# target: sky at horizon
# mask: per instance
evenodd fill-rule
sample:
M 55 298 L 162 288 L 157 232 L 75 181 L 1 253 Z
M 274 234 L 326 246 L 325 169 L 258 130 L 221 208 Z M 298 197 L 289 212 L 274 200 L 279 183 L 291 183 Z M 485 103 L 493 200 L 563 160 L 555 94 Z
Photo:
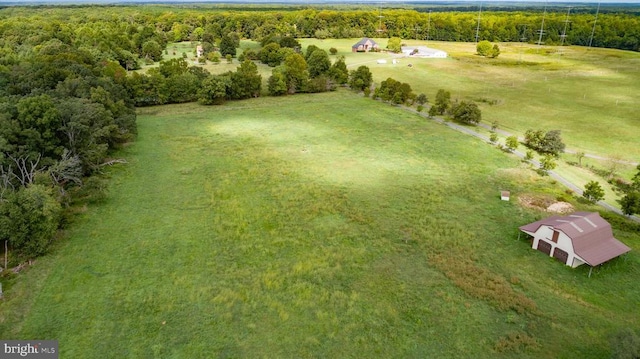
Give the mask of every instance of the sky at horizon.
M 208 3 L 280 3 L 301 4 L 320 3 L 334 3 L 338 4 L 342 3 L 346 4 L 353 3 L 411 3 L 424 2 L 425 4 L 434 3 L 480 3 L 482 0 L 376 0 L 308 0 L 304 1 L 294 0 L 0 0 L 0 4 L 69 4 L 119 4 L 128 3 L 132 4 L 139 3 L 151 3 L 155 2 L 160 3 Z M 482 2 L 486 4 L 495 3 L 506 3 L 510 2 L 522 4 L 530 3 L 534 4 L 543 3 L 565 3 L 600 4 L 640 4 L 640 0 L 541 0 L 483 0 Z

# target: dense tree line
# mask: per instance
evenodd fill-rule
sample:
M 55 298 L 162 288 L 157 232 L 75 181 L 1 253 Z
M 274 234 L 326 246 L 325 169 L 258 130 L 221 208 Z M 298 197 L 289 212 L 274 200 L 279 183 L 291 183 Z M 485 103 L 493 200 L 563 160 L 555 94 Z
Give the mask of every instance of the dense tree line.
M 104 57 L 99 45 L 75 46 L 68 42 L 62 25 L 41 20 L 39 24 L 45 29 L 32 29 L 30 24 L 23 24 L 23 30 L 3 35 L 0 56 L 0 242 L 8 246 L 12 263 L 44 253 L 64 218 L 64 208 L 81 198 L 98 197 L 90 191 L 102 188 L 92 176 L 104 165 L 111 151 L 120 144 L 134 139 L 136 134 L 136 117 L 126 71 L 119 62 Z M 59 37 L 44 36 L 41 31 L 55 31 Z M 21 44 L 9 44 L 18 38 Z
M 136 59 L 159 60 L 167 43 L 178 41 L 202 41 L 209 47 L 222 44 L 221 50 L 228 54 L 230 40 L 245 38 L 261 41 L 266 38 L 290 36 L 294 38 L 307 37 L 330 38 L 377 37 L 382 36 L 390 38 L 443 40 L 441 41 L 475 41 L 478 22 L 478 11 L 438 11 L 430 14 L 413 10 L 384 8 L 382 19 L 377 9 L 344 9 L 296 8 L 277 10 L 254 11 L 207 8 L 191 9 L 176 7 L 92 7 L 52 8 L 42 9 L 16 7 L 1 9 L 0 49 L 15 56 L 20 53 L 20 46 L 37 44 L 54 38 L 75 47 L 89 49 L 99 58 L 118 61 L 124 68 L 136 67 Z M 511 41 L 537 42 L 544 17 L 543 42 L 552 45 L 562 43 L 564 33 L 564 44 L 615 48 L 640 51 L 640 16 L 632 12 L 603 12 L 596 18 L 594 13 L 585 11 L 570 14 L 569 23 L 565 23 L 567 16 L 565 9 L 554 8 L 546 12 L 531 10 L 482 12 L 478 39 L 494 42 Z

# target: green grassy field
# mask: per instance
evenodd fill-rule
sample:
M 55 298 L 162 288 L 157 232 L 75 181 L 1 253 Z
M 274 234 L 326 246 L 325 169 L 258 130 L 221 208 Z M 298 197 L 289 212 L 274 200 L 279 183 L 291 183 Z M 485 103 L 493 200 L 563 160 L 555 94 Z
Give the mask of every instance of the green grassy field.
M 377 83 L 389 77 L 410 84 L 416 93 L 424 93 L 433 101 L 438 88 L 451 91 L 452 99 L 475 100 L 483 111 L 483 122 L 490 124 L 496 120 L 502 129 L 521 135 L 529 128 L 549 130 L 560 129 L 569 148 L 606 156 L 619 155 L 625 160 L 640 162 L 640 148 L 637 137 L 640 120 L 635 112 L 640 99 L 640 53 L 606 49 L 591 49 L 583 47 L 539 47 L 535 45 L 515 43 L 500 43 L 501 53 L 497 59 L 486 59 L 475 55 L 475 44 L 406 40 L 402 41 L 409 45 L 425 45 L 446 51 L 451 57 L 444 59 L 401 59 L 399 64 L 378 64 L 374 61 L 381 58 L 391 58 L 390 54 L 381 53 L 373 54 L 351 53 L 351 46 L 357 39 L 324 40 L 302 39 L 303 49 L 311 43 L 326 49 L 333 47 L 339 50 L 338 55 L 345 55 L 351 68 L 361 64 L 369 66 Z M 380 45 L 385 48 L 387 39 L 377 39 Z M 407 63 L 414 65 L 408 69 Z
M 635 250 L 587 276 L 588 268 L 571 269 L 531 249 L 527 241 L 518 239 L 517 227 L 546 215 L 511 202 L 499 201 L 499 189 L 510 189 L 515 196 L 565 197 L 563 189 L 534 173 L 518 160 L 472 138 L 402 110 L 345 92 L 257 99 L 210 107 L 188 104 L 140 109 L 139 140 L 119 154 L 130 162 L 112 170 L 109 200 L 83 213 L 53 254 L 43 257 L 14 284 L 0 308 L 0 338 L 58 339 L 63 358 L 127 357 L 188 358 L 320 357 L 449 358 L 552 358 L 565 357 L 600 358 L 609 356 L 609 336 L 623 328 L 640 326 L 638 281 L 640 277 L 640 236 L 637 228 L 615 220 L 615 235 Z
M 528 129 L 561 129 L 565 141 L 570 149 L 608 157 L 616 157 L 633 162 L 640 162 L 640 147 L 637 142 L 637 134 L 640 123 L 634 109 L 640 101 L 640 74 L 637 70 L 640 59 L 640 54 L 626 51 L 571 46 L 561 47 L 540 47 L 536 45 L 517 43 L 501 43 L 501 55 L 496 59 L 485 59 L 475 55 L 475 44 L 408 40 L 402 40 L 408 45 L 425 45 L 446 51 L 450 57 L 446 59 L 401 58 L 399 64 L 376 64 L 377 59 L 390 59 L 396 56 L 385 53 L 351 53 L 351 45 L 359 39 L 299 39 L 304 50 L 310 43 L 326 50 L 334 46 L 338 51 L 337 56 L 345 56 L 348 66 L 353 69 L 360 65 L 369 66 L 377 83 L 389 77 L 411 84 L 416 93 L 424 93 L 433 101 L 438 88 L 450 91 L 454 99 L 476 101 L 482 110 L 484 123 L 498 122 L 500 128 L 521 136 Z M 195 48 L 191 42 L 168 45 L 168 58 L 179 57 L 184 50 L 191 58 Z M 229 64 L 224 60 L 219 64 L 207 63 L 204 67 L 213 74 L 236 70 L 237 60 Z M 238 54 L 247 48 L 259 49 L 259 43 L 243 39 Z M 265 83 L 273 68 L 266 66 L 258 66 Z M 376 39 L 383 48 L 388 39 Z M 630 173 L 633 166 L 622 170 Z

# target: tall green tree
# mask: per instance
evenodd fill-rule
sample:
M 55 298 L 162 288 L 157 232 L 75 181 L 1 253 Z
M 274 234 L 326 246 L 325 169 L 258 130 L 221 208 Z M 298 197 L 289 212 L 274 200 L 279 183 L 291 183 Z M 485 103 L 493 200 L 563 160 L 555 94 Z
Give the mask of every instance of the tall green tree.
M 220 43 L 219 50 L 223 58 L 227 55 L 231 55 L 233 57 L 237 56 L 236 55 L 236 42 L 230 35 L 226 35 L 221 38 Z
M 519 142 L 517 136 L 513 135 L 508 137 L 507 136 L 505 143 L 506 148 L 510 151 L 513 151 L 517 149 L 519 144 Z
M 585 189 L 583 192 L 583 197 L 589 201 L 593 203 L 597 202 L 604 199 L 605 192 L 601 186 L 597 181 L 590 181 L 585 185 Z
M 284 73 L 286 80 L 288 93 L 293 94 L 299 92 L 303 92 L 309 77 L 306 61 L 302 55 L 295 53 L 285 58 L 283 64 Z
M 312 53 L 316 51 L 321 49 L 317 46 L 312 44 L 306 47 L 305 54 L 304 56 L 305 60 L 308 60 Z
M 478 124 L 481 120 L 481 111 L 475 103 L 471 102 L 461 101 L 453 106 L 451 111 L 453 119 L 459 122 L 467 124 Z
M 275 43 L 269 43 L 262 48 L 259 53 L 258 56 L 261 62 L 269 66 L 274 67 L 280 64 L 283 58 L 282 57 L 280 51 L 281 48 L 279 44 Z
M 393 37 L 388 40 L 387 49 L 392 52 L 396 53 L 400 53 L 402 51 L 401 48 L 401 44 L 402 40 L 398 37 Z
M 231 99 L 245 99 L 259 96 L 262 84 L 262 78 L 258 71 L 257 65 L 249 60 L 245 60 L 237 69 L 234 73 L 231 74 L 230 95 Z
M 285 47 L 290 48 L 296 50 L 300 50 L 301 48 L 301 44 L 294 38 L 290 36 L 284 36 L 278 42 L 281 47 Z
M 525 137 L 524 144 L 528 147 L 533 149 L 543 154 L 549 154 L 557 157 L 560 153 L 564 152 L 565 146 L 562 140 L 560 130 L 554 130 L 546 132 L 539 130 L 534 131 L 530 129 L 525 132 Z
M 268 80 L 268 89 L 269 95 L 274 96 L 279 96 L 287 94 L 287 84 L 285 75 L 282 67 L 277 67 L 272 71 L 272 75 Z
M 15 251 L 22 257 L 31 258 L 45 253 L 49 246 L 60 224 L 61 206 L 53 197 L 49 189 L 41 185 L 31 185 L 31 186 L 13 191 L 0 202 L 0 240 L 7 240 L 11 249 Z
M 640 165 L 637 165 L 637 173 L 633 176 L 631 185 L 629 187 L 626 191 L 625 195 L 619 200 L 624 214 L 629 215 L 636 214 L 640 213 Z
M 556 166 L 555 157 L 549 154 L 545 154 L 545 155 L 541 157 L 539 161 L 540 163 L 540 169 L 544 172 L 542 173 L 547 173 L 557 167 Z
M 629 215 L 640 213 L 640 191 L 634 190 L 630 190 L 632 191 L 627 192 L 623 198 L 619 201 L 621 205 L 622 210 L 624 214 Z
M 202 86 L 198 92 L 198 101 L 205 105 L 220 105 L 226 102 L 228 95 L 227 96 L 228 89 L 231 85 L 231 80 L 229 75 L 215 75 L 209 77 L 202 82 Z
M 347 83 L 349 79 L 349 73 L 346 65 L 344 56 L 339 56 L 336 60 L 331 66 L 328 72 L 328 76 L 332 79 L 338 84 L 343 85 Z
M 308 66 L 309 76 L 310 78 L 314 78 L 325 74 L 330 70 L 331 64 L 328 53 L 322 49 L 318 49 L 312 52 L 306 61 Z
M 153 61 L 160 61 L 162 58 L 162 53 L 163 49 L 161 45 L 157 41 L 153 40 L 150 40 L 143 43 L 141 50 L 141 55 L 146 58 Z
M 450 109 L 451 105 L 451 93 L 440 88 L 436 94 L 435 102 L 432 107 L 434 115 L 442 115 Z M 429 113 L 431 116 L 432 112 L 430 108 Z
M 366 89 L 371 87 L 372 81 L 372 74 L 367 66 L 361 65 L 355 70 L 350 71 L 349 76 L 349 85 L 353 90 L 362 91 Z
M 57 133 L 61 123 L 60 113 L 53 100 L 49 95 L 28 96 L 19 100 L 16 107 L 17 113 L 17 121 L 13 122 L 15 125 L 10 127 L 15 131 L 8 137 L 14 139 L 10 141 L 16 145 L 14 155 L 19 156 L 26 156 L 30 158 L 35 158 L 41 155 L 44 159 L 43 165 L 51 164 L 52 160 L 61 154 L 63 149 L 63 144 Z
M 375 96 L 379 97 L 383 100 L 392 102 L 395 104 L 402 104 L 415 97 L 413 93 L 410 85 L 406 83 L 402 83 L 391 78 L 381 82 L 380 87 L 376 91 Z
M 187 72 L 189 67 L 187 61 L 183 58 L 175 58 L 165 61 L 161 61 L 158 67 L 159 73 L 166 78 L 176 75 L 180 75 Z

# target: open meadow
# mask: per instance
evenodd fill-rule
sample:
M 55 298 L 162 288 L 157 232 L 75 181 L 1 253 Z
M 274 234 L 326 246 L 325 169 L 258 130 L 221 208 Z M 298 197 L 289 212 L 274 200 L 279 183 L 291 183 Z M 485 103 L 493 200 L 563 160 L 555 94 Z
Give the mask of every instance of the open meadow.
M 303 48 L 311 44 L 324 48 L 334 47 L 347 58 L 347 63 L 352 69 L 360 63 L 369 66 L 377 83 L 389 77 L 410 84 L 416 93 L 424 93 L 433 101 L 438 88 L 450 91 L 453 99 L 477 101 L 483 113 L 483 122 L 490 124 L 497 120 L 499 127 L 522 136 L 527 129 L 560 130 L 569 148 L 605 156 L 619 156 L 624 160 L 640 162 L 640 148 L 638 141 L 640 122 L 636 109 L 640 101 L 640 54 L 628 51 L 570 46 L 541 46 L 519 43 L 500 43 L 501 55 L 494 60 L 475 55 L 475 43 L 463 43 L 403 40 L 408 45 L 421 45 L 443 50 L 450 54 L 447 59 L 401 58 L 399 64 L 376 64 L 375 59 L 390 58 L 395 55 L 381 53 L 373 54 L 351 53 L 351 46 L 357 39 L 328 40 L 302 39 Z M 382 48 L 386 46 L 387 39 L 376 39 Z
M 353 70 L 362 64 L 369 67 L 377 84 L 389 77 L 409 83 L 417 94 L 424 92 L 432 102 L 438 89 L 450 90 L 454 100 L 471 100 L 477 103 L 482 111 L 482 123 L 487 127 L 497 123 L 498 129 L 522 137 L 527 129 L 550 131 L 559 128 L 569 151 L 562 156 L 556 171 L 580 188 L 593 179 L 600 182 L 605 192 L 605 201 L 612 206 L 621 208 L 617 200 L 621 197 L 600 173 L 614 169 L 615 173 L 628 181 L 636 171 L 636 165 L 640 160 L 640 148 L 638 141 L 640 121 L 635 109 L 640 101 L 640 54 L 627 51 L 573 46 L 540 46 L 522 43 L 500 43 L 501 53 L 497 59 L 487 59 L 475 55 L 475 44 L 471 43 L 402 40 L 408 46 L 425 45 L 446 51 L 450 56 L 445 59 L 409 58 L 401 54 L 379 53 L 353 53 L 350 46 L 359 39 L 299 39 L 303 49 L 312 44 L 326 50 L 337 48 L 337 56 L 345 56 L 348 67 Z M 195 43 L 184 42 L 170 45 L 167 58 L 179 57 L 183 51 L 194 60 Z M 218 64 L 208 63 L 202 66 L 212 73 L 217 74 L 235 70 L 239 64 L 235 58 L 230 65 L 224 60 Z M 258 69 L 263 79 L 264 90 L 273 68 L 258 63 Z M 242 40 L 238 54 L 248 48 L 258 51 L 260 47 L 256 41 Z M 594 158 L 582 158 L 583 167 L 578 167 L 575 152 L 583 152 Z M 385 47 L 388 39 L 375 39 L 381 47 Z M 477 127 L 477 131 L 488 135 L 488 129 Z M 389 60 L 384 65 L 376 62 L 380 59 Z M 392 64 L 392 57 L 399 60 L 399 64 Z M 498 141 L 503 144 L 505 135 Z
M 481 107 L 484 123 L 490 125 L 497 121 L 499 128 L 520 136 L 528 129 L 561 130 L 563 138 L 571 150 L 632 162 L 640 162 L 640 147 L 638 141 L 640 121 L 635 109 L 640 100 L 640 54 L 629 51 L 573 46 L 543 46 L 521 43 L 500 43 L 501 53 L 496 60 L 477 56 L 474 43 L 403 40 L 403 44 L 411 46 L 425 46 L 446 51 L 450 57 L 445 59 L 411 58 L 401 54 L 382 53 L 353 53 L 350 46 L 359 39 L 299 39 L 303 49 L 312 44 L 328 51 L 332 47 L 338 50 L 336 56 L 344 56 L 349 69 L 354 69 L 361 65 L 369 66 L 377 84 L 389 77 L 411 85 L 415 93 L 425 93 L 432 102 L 438 89 L 450 90 L 453 100 L 473 100 Z M 196 45 L 187 42 L 169 45 L 166 59 L 180 57 L 184 51 L 191 59 Z M 212 73 L 222 73 L 235 70 L 238 65 L 236 58 L 230 65 L 224 59 L 218 64 L 208 63 L 202 66 Z M 259 51 L 259 43 L 243 39 L 239 53 L 248 48 Z M 272 68 L 265 65 L 258 65 L 265 85 Z M 399 64 L 378 64 L 376 60 L 398 58 Z M 375 39 L 383 49 L 389 39 Z M 633 165 L 625 169 L 630 173 Z
M 0 337 L 58 339 L 62 358 L 122 357 L 191 358 L 313 358 L 317 357 L 400 358 L 601 358 L 610 356 L 609 338 L 622 329 L 640 327 L 640 227 L 609 215 L 616 236 L 634 250 L 594 271 L 590 279 L 585 265 L 574 270 L 530 248 L 529 242 L 518 238 L 518 227 L 548 214 L 520 206 L 518 196 L 570 200 L 559 185 L 537 174 L 517 159 L 478 140 L 401 109 L 341 90 L 331 93 L 255 99 L 211 107 L 189 104 L 144 108 L 138 114 L 139 139 L 118 154 L 129 162 L 110 169 L 110 194 L 103 204 L 87 208 L 55 251 L 37 261 L 12 288 L 0 314 Z M 499 201 L 499 190 L 512 190 L 512 202 Z M 431 93 L 442 86 L 425 83 L 423 88 Z M 436 66 L 426 61 L 415 70 Z M 580 209 L 597 210 L 572 201 Z

